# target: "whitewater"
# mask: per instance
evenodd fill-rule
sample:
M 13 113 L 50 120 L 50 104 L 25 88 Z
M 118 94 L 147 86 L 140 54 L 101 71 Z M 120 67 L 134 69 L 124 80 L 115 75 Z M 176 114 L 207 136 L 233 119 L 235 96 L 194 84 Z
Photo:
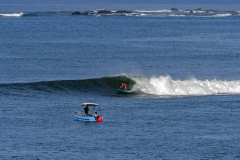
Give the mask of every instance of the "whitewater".
M 4 14 L 0 14 L 0 16 L 5 17 L 20 17 L 25 13 L 21 12 L 19 13 L 14 13 Z
M 193 77 L 185 80 L 175 80 L 171 78 L 171 76 L 154 76 L 150 78 L 144 77 L 136 77 L 132 78 L 136 83 L 133 87 L 132 91 L 140 91 L 147 94 L 163 96 L 194 96 L 213 95 L 234 94 L 240 94 L 240 80 L 227 81 L 225 80 L 215 80 L 217 79 L 209 80 L 199 80 Z

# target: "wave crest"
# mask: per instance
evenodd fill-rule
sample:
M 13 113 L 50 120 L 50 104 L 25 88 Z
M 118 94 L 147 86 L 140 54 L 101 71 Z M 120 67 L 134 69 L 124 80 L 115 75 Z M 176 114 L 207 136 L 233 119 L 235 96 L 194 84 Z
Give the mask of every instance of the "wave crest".
M 23 16 L 24 13 L 22 11 L 21 13 L 17 13 L 5 14 L 0 14 L 0 16 L 7 17 L 19 17 Z
M 141 77 L 142 78 L 133 78 L 136 83 L 133 87 L 133 90 L 137 90 L 147 94 L 166 96 L 183 96 L 202 95 L 208 95 L 229 94 L 240 94 L 240 80 L 232 81 L 213 80 L 199 80 L 195 78 L 191 78 L 186 80 L 174 80 L 169 76 L 161 76 L 157 77 L 151 77 L 150 79 Z

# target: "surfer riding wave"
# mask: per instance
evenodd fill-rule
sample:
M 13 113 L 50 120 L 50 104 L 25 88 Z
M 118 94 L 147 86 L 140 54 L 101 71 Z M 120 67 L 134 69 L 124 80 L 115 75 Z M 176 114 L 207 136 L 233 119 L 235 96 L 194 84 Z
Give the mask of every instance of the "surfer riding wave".
M 122 88 L 126 91 L 127 91 L 127 84 L 123 83 L 121 83 L 123 84 L 119 87 Z

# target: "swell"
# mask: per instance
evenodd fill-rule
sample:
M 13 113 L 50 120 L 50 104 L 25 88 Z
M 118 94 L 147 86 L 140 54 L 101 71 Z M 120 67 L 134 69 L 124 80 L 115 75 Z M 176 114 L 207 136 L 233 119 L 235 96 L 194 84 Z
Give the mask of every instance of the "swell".
M 130 90 L 132 88 L 135 82 L 130 78 L 126 76 L 114 76 L 112 77 L 104 77 L 91 79 L 75 80 L 68 80 L 46 81 L 37 82 L 23 83 L 1 84 L 0 85 L 0 90 L 1 94 L 25 93 L 28 92 L 46 92 L 50 93 L 63 92 L 71 92 L 75 91 L 80 92 L 89 92 L 98 94 L 115 93 L 117 88 L 121 85 L 122 82 L 127 83 Z

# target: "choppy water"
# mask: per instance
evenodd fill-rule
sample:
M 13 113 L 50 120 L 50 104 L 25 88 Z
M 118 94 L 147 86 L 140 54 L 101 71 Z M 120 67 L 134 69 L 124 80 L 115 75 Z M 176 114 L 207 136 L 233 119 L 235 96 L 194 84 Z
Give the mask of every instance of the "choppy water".
M 1 119 L 0 144 L 0 159 L 239 159 L 239 129 L 240 59 L 239 45 L 240 29 L 240 19 L 239 10 L 233 9 L 217 10 L 210 12 L 205 9 L 188 11 L 187 8 L 176 11 L 161 8 L 132 10 L 131 14 L 117 14 L 71 15 L 75 11 L 45 11 L 44 7 L 37 11 L 4 12 L 0 13 L 0 75 L 0 115 Z M 94 102 L 100 104 L 102 111 L 103 123 L 88 123 L 75 120 L 73 113 L 82 102 Z M 115 93 L 122 82 L 127 83 L 131 94 L 125 95 Z

